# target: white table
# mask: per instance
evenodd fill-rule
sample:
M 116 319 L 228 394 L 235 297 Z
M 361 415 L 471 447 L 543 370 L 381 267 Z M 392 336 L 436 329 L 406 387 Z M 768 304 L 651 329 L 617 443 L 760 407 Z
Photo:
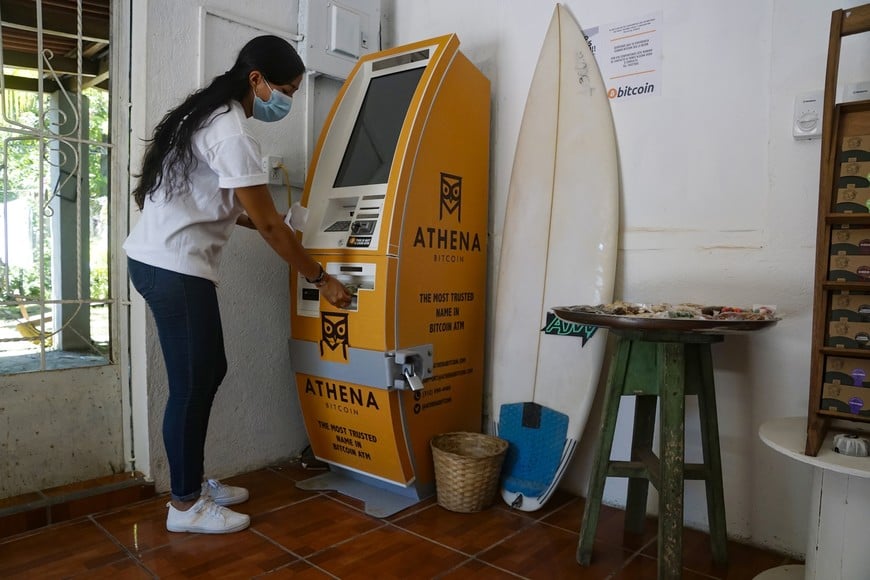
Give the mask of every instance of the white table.
M 870 580 L 870 465 L 870 458 L 845 456 L 833 451 L 832 437 L 839 431 L 831 428 L 816 457 L 804 455 L 806 439 L 806 417 L 792 417 L 771 420 L 761 425 L 759 435 L 762 441 L 775 450 L 793 459 L 814 466 L 812 495 L 809 507 L 809 531 L 804 566 L 782 566 L 762 573 L 754 580 L 780 580 L 804 578 L 808 580 Z

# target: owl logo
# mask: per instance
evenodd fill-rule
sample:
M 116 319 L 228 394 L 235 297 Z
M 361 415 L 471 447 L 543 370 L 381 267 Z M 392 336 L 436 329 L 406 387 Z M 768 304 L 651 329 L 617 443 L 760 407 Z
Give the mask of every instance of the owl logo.
M 322 335 L 320 343 L 320 350 L 321 358 L 326 358 L 331 353 L 336 355 L 340 352 L 342 359 L 347 362 L 348 356 L 348 348 L 349 344 L 348 337 L 348 313 L 343 313 L 321 312 L 321 323 Z
M 441 186 L 439 219 L 443 221 L 445 213 L 450 214 L 456 213 L 457 222 L 461 222 L 461 203 L 462 181 L 461 177 L 441 172 L 440 182 Z

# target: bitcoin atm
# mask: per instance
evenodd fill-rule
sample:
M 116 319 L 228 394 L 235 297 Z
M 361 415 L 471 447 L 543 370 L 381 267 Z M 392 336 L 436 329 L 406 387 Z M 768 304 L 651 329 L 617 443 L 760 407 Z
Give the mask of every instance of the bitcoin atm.
M 348 310 L 333 308 L 303 276 L 291 272 L 291 363 L 306 428 L 314 455 L 331 466 L 329 471 L 297 484 L 304 489 L 331 489 L 364 501 L 369 514 L 384 518 L 431 495 L 436 491 L 430 441 L 435 434 L 454 431 L 481 432 L 483 387 L 487 249 L 490 98 L 489 80 L 460 52 L 457 35 L 447 35 L 363 56 L 338 94 L 316 147 L 301 201 L 309 213 L 300 239 L 308 252 L 355 294 Z

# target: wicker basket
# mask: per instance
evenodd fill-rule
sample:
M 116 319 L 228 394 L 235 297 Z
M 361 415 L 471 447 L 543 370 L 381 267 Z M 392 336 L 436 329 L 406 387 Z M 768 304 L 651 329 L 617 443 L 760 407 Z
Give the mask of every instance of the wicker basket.
M 455 432 L 436 435 L 430 442 L 434 460 L 437 500 L 437 504 L 450 511 L 467 513 L 481 511 L 492 503 L 498 486 L 501 469 L 508 446 L 508 442 L 493 436 L 478 433 L 464 432 Z

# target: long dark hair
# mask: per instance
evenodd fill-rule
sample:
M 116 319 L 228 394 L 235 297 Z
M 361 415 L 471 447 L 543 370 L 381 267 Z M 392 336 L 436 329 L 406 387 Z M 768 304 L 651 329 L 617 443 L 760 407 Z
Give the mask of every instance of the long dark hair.
M 187 176 L 196 163 L 191 144 L 192 136 L 216 109 L 224 105 L 228 112 L 231 99 L 241 101 L 250 89 L 248 76 L 252 70 L 259 70 L 270 84 L 288 84 L 305 71 L 303 62 L 293 47 L 285 40 L 277 36 L 265 35 L 250 40 L 240 51 L 233 67 L 228 71 L 214 78 L 208 86 L 189 95 L 182 104 L 169 112 L 156 127 L 145 152 L 138 184 L 132 194 L 141 211 L 146 197 L 151 197 L 156 190 L 166 183 L 164 188 L 167 199 L 176 191 L 182 191 L 187 182 Z

